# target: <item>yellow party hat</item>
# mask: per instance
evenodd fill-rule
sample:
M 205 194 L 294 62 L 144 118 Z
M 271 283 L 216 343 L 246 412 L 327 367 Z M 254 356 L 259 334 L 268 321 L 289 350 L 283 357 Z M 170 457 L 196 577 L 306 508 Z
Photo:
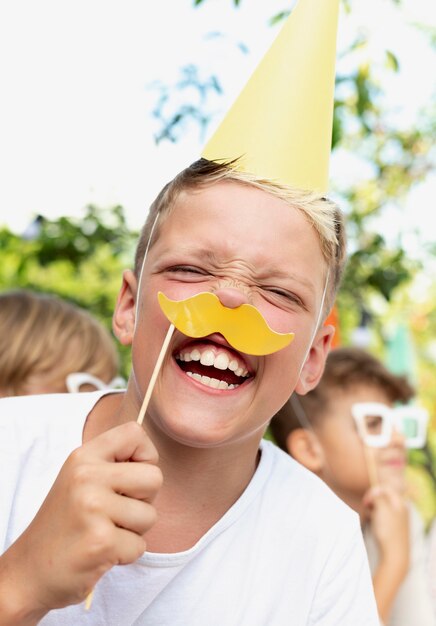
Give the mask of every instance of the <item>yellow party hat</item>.
M 204 148 L 202 157 L 212 161 L 228 161 L 239 159 L 235 165 L 236 169 L 276 182 L 296 187 L 325 193 L 328 188 L 328 174 L 333 118 L 336 39 L 339 5 L 339 0 L 299 0 L 279 34 L 212 137 Z

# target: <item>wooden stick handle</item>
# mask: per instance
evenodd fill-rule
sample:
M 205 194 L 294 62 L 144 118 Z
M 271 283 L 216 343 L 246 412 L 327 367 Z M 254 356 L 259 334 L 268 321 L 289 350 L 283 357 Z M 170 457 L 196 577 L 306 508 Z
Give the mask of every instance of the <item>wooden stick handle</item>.
M 85 602 L 85 610 L 89 610 L 91 606 L 93 598 L 94 592 L 94 590 L 92 590 L 87 596 Z
M 369 476 L 370 486 L 373 487 L 377 485 L 379 481 L 378 480 L 377 469 L 373 449 L 366 445 L 364 445 L 365 455 L 367 466 Z
M 140 411 L 137 419 L 137 423 L 142 425 L 145 414 L 153 391 L 157 378 L 170 341 L 175 328 L 173 324 L 171 324 L 168 330 L 158 357 L 153 371 L 150 380 L 146 393 L 144 397 Z
M 171 323 L 168 330 L 154 368 L 138 416 L 137 421 L 141 426 L 151 397 L 151 396 L 161 367 L 172 336 L 175 329 L 174 325 Z M 93 601 L 94 590 L 87 595 L 85 602 L 85 610 L 89 610 Z

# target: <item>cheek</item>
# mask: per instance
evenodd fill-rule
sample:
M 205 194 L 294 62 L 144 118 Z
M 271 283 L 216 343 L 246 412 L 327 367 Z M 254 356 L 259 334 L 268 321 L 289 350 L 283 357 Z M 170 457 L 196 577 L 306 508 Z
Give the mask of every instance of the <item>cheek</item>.
M 289 347 L 289 354 L 288 359 L 290 364 L 301 368 L 303 364 L 302 361 L 308 352 L 315 328 L 312 316 L 305 312 L 287 311 L 280 308 L 264 302 L 257 307 L 270 327 L 275 331 L 281 333 L 286 333 L 293 332 L 295 336 Z
M 271 385 L 268 386 L 267 394 L 278 406 L 278 411 L 288 399 L 294 390 L 297 383 L 301 367 L 301 357 L 295 352 L 295 339 L 289 346 L 278 352 L 266 357 L 267 361 L 265 374 L 272 382 L 274 394 L 271 394 Z
M 342 465 L 345 471 L 349 468 L 350 470 L 357 469 L 366 463 L 363 445 L 358 435 L 351 431 L 342 431 L 339 425 L 336 430 L 334 429 L 328 442 L 329 456 L 333 460 L 338 464 Z
M 264 318 L 272 330 L 281 333 L 295 332 L 296 322 L 296 314 L 289 311 L 286 311 L 263 300 L 255 299 L 252 303 L 258 310 Z

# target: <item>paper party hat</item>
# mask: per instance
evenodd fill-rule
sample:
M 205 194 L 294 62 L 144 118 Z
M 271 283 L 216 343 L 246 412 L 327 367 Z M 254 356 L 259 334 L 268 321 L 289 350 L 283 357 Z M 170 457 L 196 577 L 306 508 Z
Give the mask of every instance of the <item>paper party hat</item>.
M 228 161 L 239 159 L 235 166 L 239 170 L 273 181 L 291 186 L 325 193 L 328 188 L 328 171 L 333 119 L 336 36 L 339 6 L 339 0 L 299 0 L 279 34 L 203 151 L 202 157 L 212 161 Z

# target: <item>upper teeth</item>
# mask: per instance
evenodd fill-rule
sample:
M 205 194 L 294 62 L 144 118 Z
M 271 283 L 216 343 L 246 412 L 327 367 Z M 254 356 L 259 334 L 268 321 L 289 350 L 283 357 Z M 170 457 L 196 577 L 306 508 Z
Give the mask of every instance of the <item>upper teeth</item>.
M 243 364 L 239 363 L 237 359 L 229 355 L 225 352 L 221 351 L 217 354 L 209 348 L 201 350 L 194 348 L 194 349 L 181 351 L 177 357 L 181 361 L 189 362 L 190 361 L 200 361 L 201 364 L 207 366 L 213 366 L 218 369 L 223 370 L 229 369 L 235 373 L 239 377 L 248 377 L 248 371 Z

